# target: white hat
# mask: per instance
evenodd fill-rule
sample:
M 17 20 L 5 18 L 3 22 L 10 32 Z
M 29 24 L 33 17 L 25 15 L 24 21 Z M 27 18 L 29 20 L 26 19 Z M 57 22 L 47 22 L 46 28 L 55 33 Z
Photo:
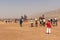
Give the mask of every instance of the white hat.
M 47 20 L 50 21 L 50 19 Z
M 37 20 L 37 19 L 38 18 L 34 19 Z
M 57 19 L 56 17 L 55 20 Z

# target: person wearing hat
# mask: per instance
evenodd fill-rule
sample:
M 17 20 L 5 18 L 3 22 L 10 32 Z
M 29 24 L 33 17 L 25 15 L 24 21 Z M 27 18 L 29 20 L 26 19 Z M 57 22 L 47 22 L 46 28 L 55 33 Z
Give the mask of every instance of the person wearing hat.
M 57 26 L 57 22 L 58 22 L 57 18 L 54 18 L 53 21 L 53 26 Z
M 38 24 L 38 19 L 36 17 L 35 21 L 35 25 L 37 28 Z
M 50 19 L 49 19 L 46 24 L 47 28 L 46 32 L 48 33 L 46 34 L 50 34 L 51 33 L 51 29 L 52 25 L 50 21 Z
M 31 22 L 31 27 L 33 27 L 33 19 L 31 19 L 30 24 Z

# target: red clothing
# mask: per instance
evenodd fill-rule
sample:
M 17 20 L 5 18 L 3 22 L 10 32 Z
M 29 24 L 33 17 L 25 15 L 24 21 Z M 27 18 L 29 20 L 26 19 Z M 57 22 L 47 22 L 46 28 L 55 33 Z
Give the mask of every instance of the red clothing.
M 48 28 L 51 28 L 51 22 L 47 22 L 46 24 Z

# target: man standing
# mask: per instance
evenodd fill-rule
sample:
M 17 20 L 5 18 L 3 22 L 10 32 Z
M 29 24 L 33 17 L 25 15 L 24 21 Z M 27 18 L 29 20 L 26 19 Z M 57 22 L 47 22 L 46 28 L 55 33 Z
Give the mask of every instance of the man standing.
M 42 17 L 39 18 L 40 26 L 42 26 L 42 21 L 43 23 Z
M 21 17 L 20 22 L 20 27 L 22 27 L 23 19 Z
M 57 24 L 58 21 L 56 17 L 55 20 L 55 24 L 57 27 L 58 22 Z

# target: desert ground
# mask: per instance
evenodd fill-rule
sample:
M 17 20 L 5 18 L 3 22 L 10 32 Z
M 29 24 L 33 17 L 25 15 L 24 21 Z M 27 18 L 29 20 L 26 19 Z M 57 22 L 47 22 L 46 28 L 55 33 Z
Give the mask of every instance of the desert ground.
M 56 27 L 57 26 L 52 27 L 52 33 L 50 34 L 46 34 L 46 27 L 40 26 L 38 23 L 38 27 L 34 27 L 36 26 L 32 27 L 30 25 L 30 21 L 26 22 L 24 22 L 23 25 L 23 27 L 20 27 L 19 23 L 12 23 L 14 22 L 10 23 L 0 22 L 0 40 L 60 40 L 60 22 L 58 22 L 58 26 Z

